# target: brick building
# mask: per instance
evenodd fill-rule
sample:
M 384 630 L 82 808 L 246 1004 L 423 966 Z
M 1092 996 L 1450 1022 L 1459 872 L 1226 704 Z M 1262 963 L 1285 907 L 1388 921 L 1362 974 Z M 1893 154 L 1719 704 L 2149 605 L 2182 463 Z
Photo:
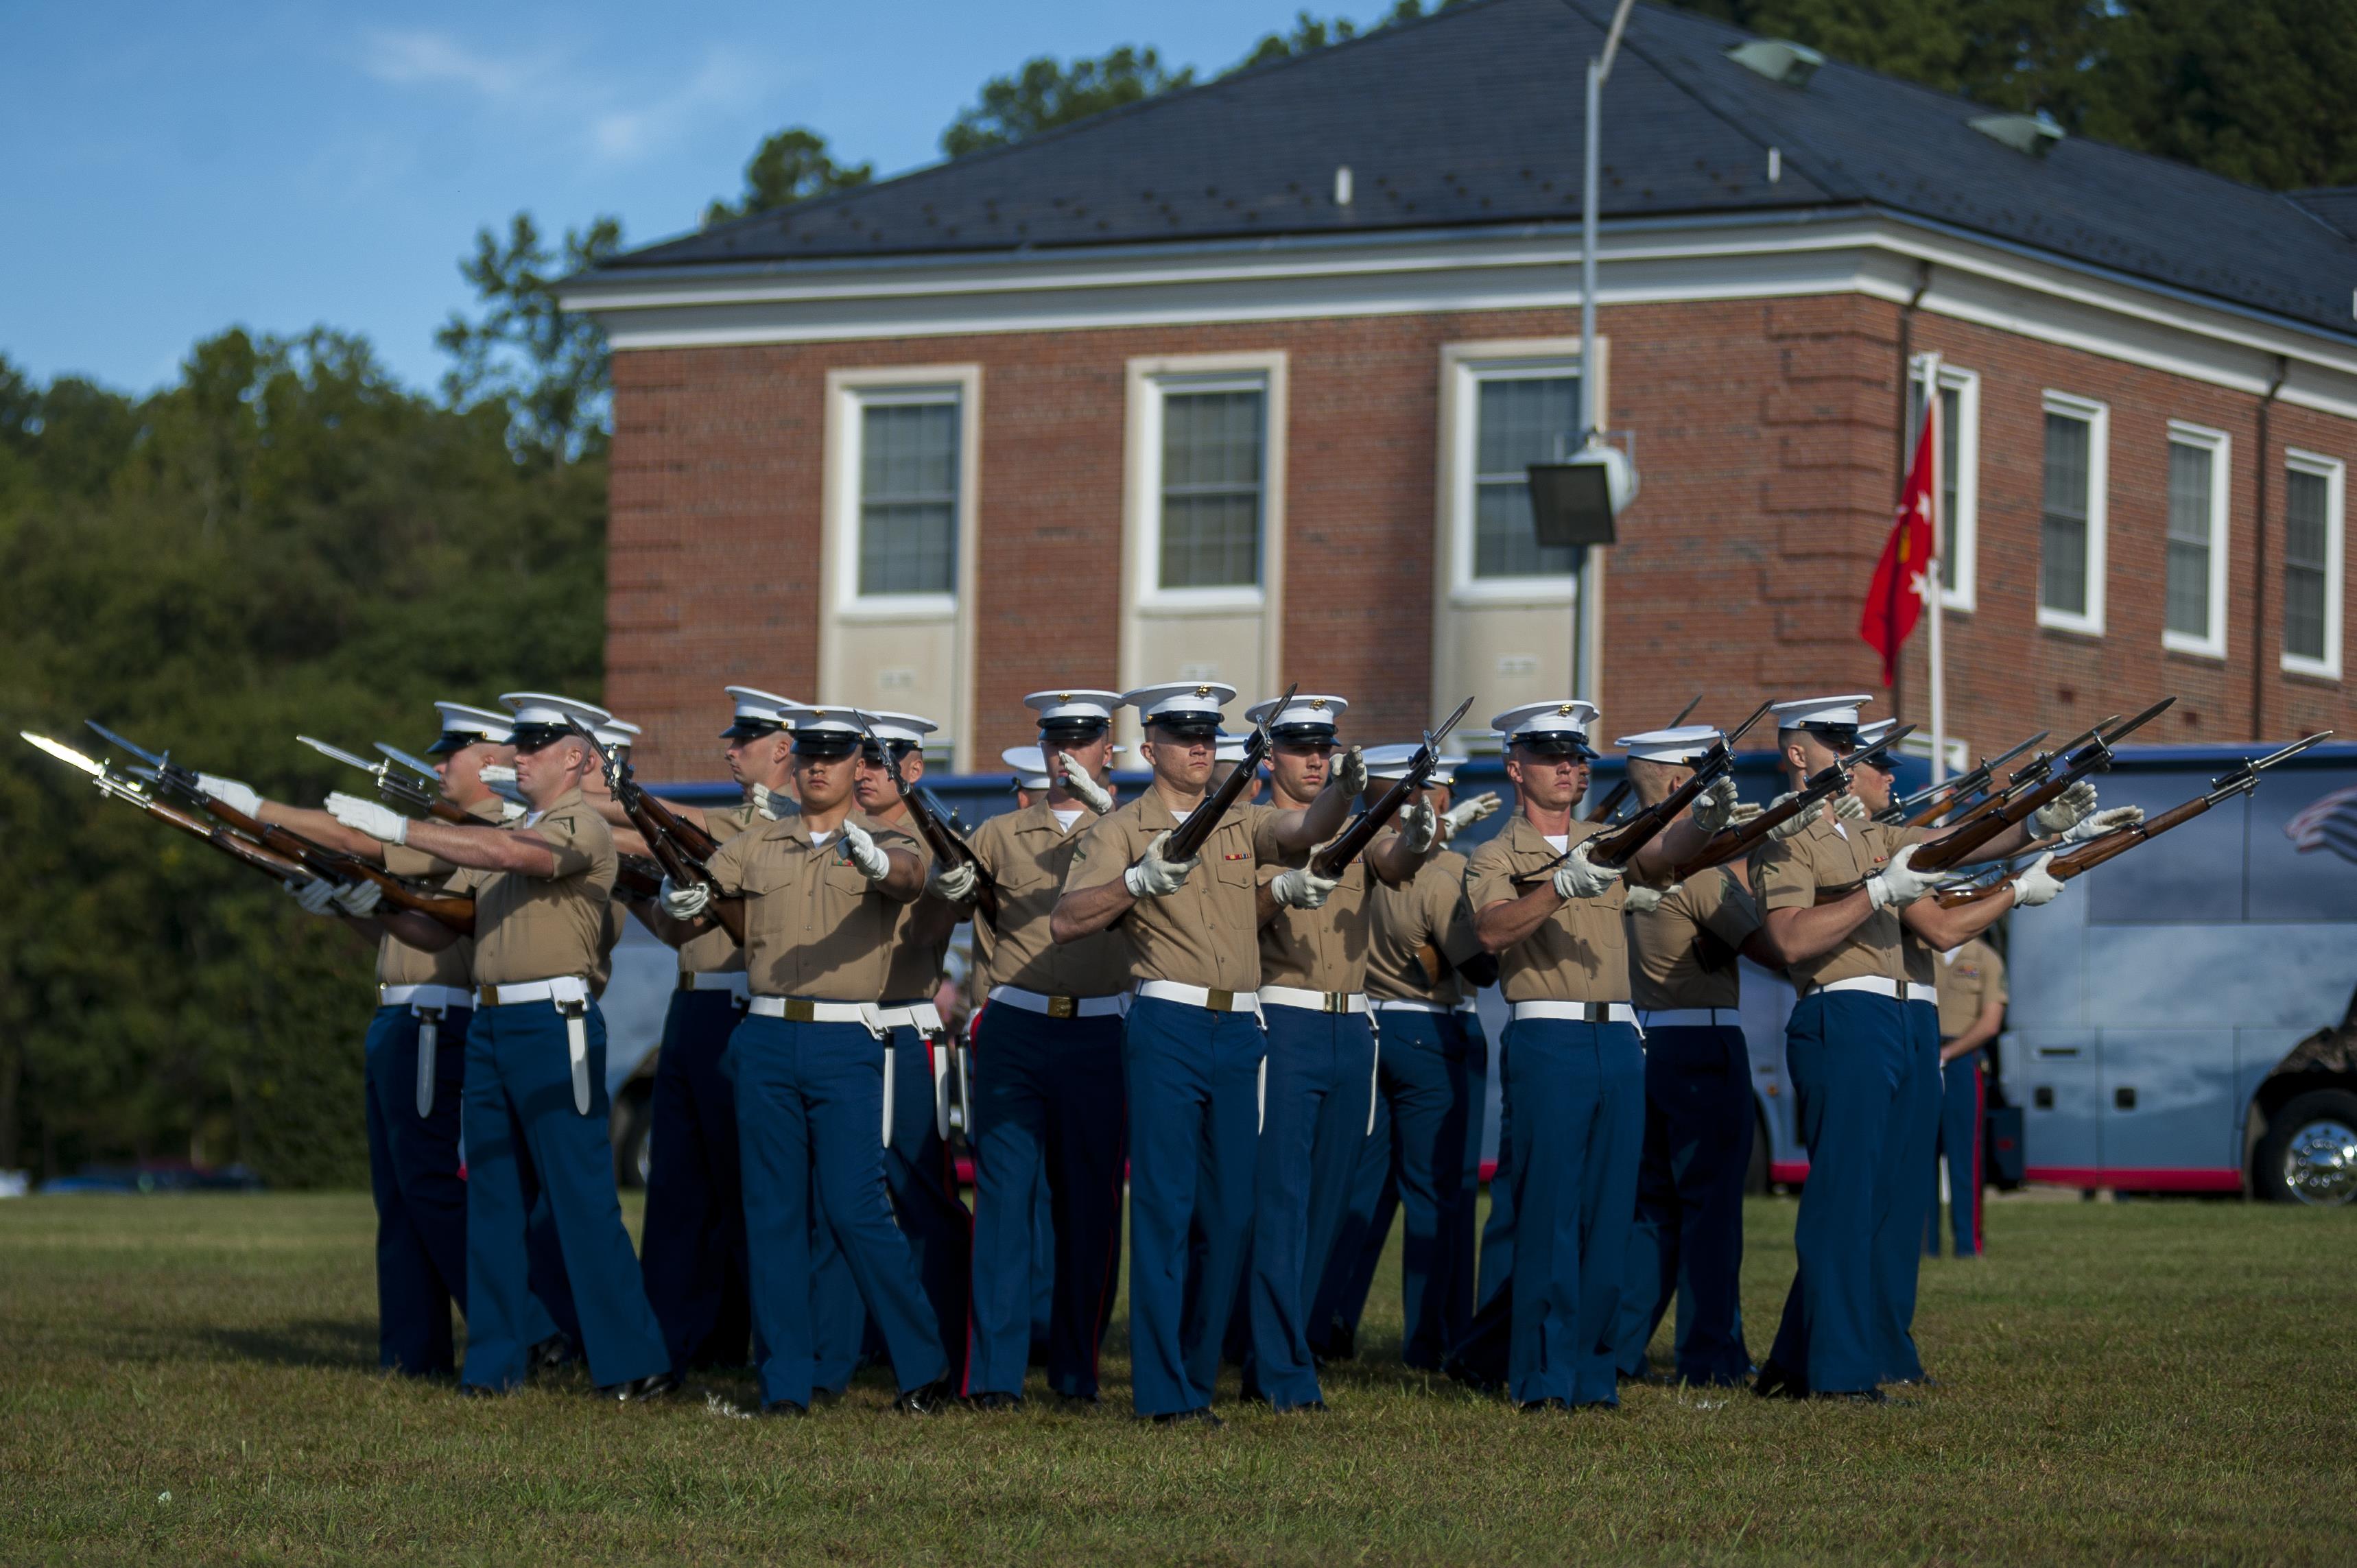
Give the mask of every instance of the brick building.
M 2357 433 L 2357 190 L 2277 195 L 2080 139 L 1658 7 L 1639 6 L 1607 94 L 1598 342 L 1577 340 L 1580 67 L 1600 48 L 1605 0 L 1488 0 L 985 154 L 637 252 L 567 284 L 615 347 L 608 697 L 647 728 L 652 776 L 705 776 L 722 682 L 939 716 L 965 770 L 1030 737 L 1023 692 L 1200 675 L 1262 696 L 1292 681 L 1351 696 L 1351 739 L 1396 739 L 1474 691 L 1477 715 L 1578 683 L 1617 728 L 1661 723 L 1700 688 L 1723 721 L 1770 695 L 1876 685 L 1878 664 L 1854 628 L 1899 483 L 1910 356 L 1938 353 L 1950 423 L 1949 728 L 1980 748 L 2182 694 L 2153 741 L 2233 741 L 2357 725 L 2348 682 L 2344 500 Z M 1577 377 L 1597 375 L 1604 424 L 1633 440 L 1643 491 L 1593 561 L 1537 547 L 1521 469 L 1577 442 Z M 1920 634 L 1896 693 L 1906 717 L 1924 718 Z M 1575 661 L 1573 602 L 1585 593 L 1591 637 Z

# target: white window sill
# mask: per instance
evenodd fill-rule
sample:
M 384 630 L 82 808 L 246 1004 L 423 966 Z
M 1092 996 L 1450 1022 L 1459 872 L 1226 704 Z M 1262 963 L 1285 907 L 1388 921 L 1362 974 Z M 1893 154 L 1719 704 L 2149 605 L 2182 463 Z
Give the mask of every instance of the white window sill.
M 1948 613 L 1969 615 L 1976 611 L 1976 598 L 1971 592 L 1964 590 L 1944 590 L 1942 595 L 1942 605 L 1944 611 Z
M 2164 650 L 2222 662 L 2226 655 L 2222 639 L 2200 638 L 2179 632 L 2163 631 Z
M 1178 615 L 1236 613 L 1261 613 L 1267 604 L 1265 590 L 1255 586 L 1178 589 L 1151 589 L 1141 595 L 1135 607 L 1140 612 Z
M 854 597 L 841 605 L 836 612 L 842 619 L 866 622 L 930 622 L 953 619 L 958 612 L 955 595 L 892 595 Z
M 1456 607 L 1513 606 L 1544 607 L 1569 606 L 1577 600 L 1577 577 L 1534 576 L 1478 580 L 1458 583 L 1451 588 L 1450 602 Z
M 2280 669 L 2287 673 L 2338 682 L 2341 678 L 2341 667 L 2337 661 L 2313 660 L 2287 654 L 2280 657 Z
M 2037 623 L 2039 628 L 2100 639 L 2104 634 L 2104 625 L 2099 618 L 2070 614 L 2040 606 L 2037 612 Z

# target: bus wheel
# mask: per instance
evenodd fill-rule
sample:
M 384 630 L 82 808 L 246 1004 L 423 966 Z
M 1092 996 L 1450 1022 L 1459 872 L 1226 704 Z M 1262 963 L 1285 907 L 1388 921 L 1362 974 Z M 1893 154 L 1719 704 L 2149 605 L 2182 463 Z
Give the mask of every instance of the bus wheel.
M 2332 1088 L 2298 1096 L 2275 1113 L 2258 1147 L 2255 1177 L 2258 1193 L 2270 1199 L 2325 1206 L 2347 1205 L 2357 1198 L 2357 1093 Z

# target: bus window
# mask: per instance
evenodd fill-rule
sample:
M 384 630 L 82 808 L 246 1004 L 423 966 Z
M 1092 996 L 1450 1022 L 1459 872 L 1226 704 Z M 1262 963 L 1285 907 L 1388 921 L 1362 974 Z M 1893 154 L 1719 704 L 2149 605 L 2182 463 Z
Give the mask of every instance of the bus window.
M 2238 923 L 2245 918 L 2244 889 L 2245 802 L 2238 800 L 2224 802 L 2153 843 L 2110 860 L 2085 879 L 2090 887 L 2088 920 L 2091 925 L 2204 924 Z M 2155 815 L 2179 804 L 2207 782 L 2190 774 L 2116 774 L 2103 784 L 2104 805 L 2139 804 Z
M 2268 922 L 2349 921 L 2357 918 L 2357 798 L 2331 799 L 2357 789 L 2357 773 L 2319 770 L 2287 771 L 2280 779 L 2272 779 L 2252 797 L 2250 828 L 2251 919 Z M 2298 842 L 2287 832 L 2296 818 L 2301 833 Z

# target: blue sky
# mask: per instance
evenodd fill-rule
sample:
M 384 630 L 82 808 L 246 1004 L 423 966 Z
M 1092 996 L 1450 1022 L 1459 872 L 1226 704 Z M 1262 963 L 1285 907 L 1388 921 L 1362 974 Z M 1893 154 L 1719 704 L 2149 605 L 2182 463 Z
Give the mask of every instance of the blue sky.
M 1219 70 L 1293 16 L 1284 0 L 1004 0 L 978 3 L 640 5 L 342 6 L 253 1 L 238 5 L 7 5 L 0 69 L 0 351 L 39 380 L 71 371 L 136 392 L 167 381 L 193 341 L 233 324 L 284 333 L 322 323 L 365 333 L 399 376 L 429 387 L 443 368 L 431 333 L 468 295 L 455 265 L 478 227 L 530 208 L 549 231 L 612 211 L 637 242 L 693 228 L 708 199 L 737 192 L 743 164 L 765 134 L 798 123 L 825 134 L 845 161 L 872 160 L 882 176 L 936 159 L 939 134 L 986 79 L 1043 52 L 1068 58 L 1129 43 L 1157 45 L 1167 62 Z M 1318 12 L 1367 19 L 1388 6 L 1380 0 L 1346 0 Z

